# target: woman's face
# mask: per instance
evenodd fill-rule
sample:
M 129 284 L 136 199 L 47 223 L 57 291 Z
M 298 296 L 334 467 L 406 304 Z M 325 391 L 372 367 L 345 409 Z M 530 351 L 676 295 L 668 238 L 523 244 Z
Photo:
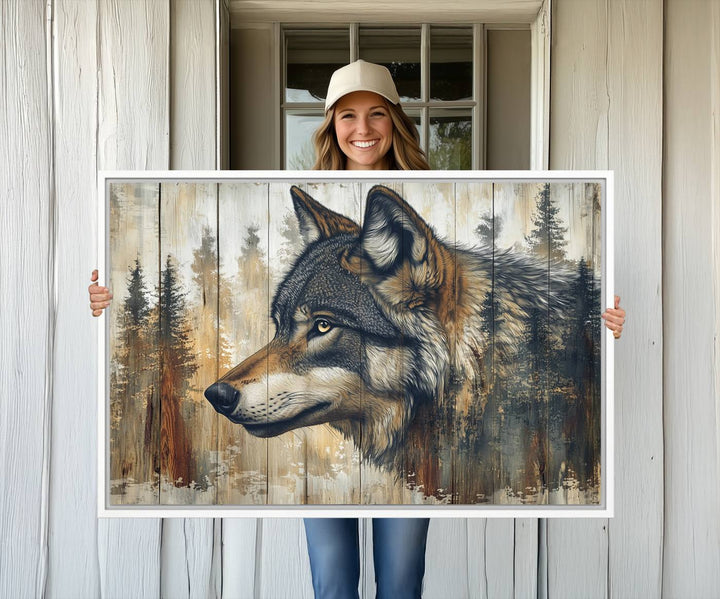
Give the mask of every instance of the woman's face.
M 336 102 L 333 122 L 339 146 L 346 157 L 346 170 L 375 170 L 388 169 L 390 162 L 387 155 L 391 148 L 393 127 L 387 104 L 383 97 L 375 93 L 367 91 L 355 91 L 344 96 Z

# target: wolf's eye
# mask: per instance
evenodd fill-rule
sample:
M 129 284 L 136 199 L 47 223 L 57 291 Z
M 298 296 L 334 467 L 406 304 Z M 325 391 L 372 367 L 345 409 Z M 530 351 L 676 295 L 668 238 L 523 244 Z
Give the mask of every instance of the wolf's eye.
M 332 326 L 330 322 L 324 319 L 319 319 L 315 321 L 315 328 L 319 334 L 325 334 L 331 330 Z

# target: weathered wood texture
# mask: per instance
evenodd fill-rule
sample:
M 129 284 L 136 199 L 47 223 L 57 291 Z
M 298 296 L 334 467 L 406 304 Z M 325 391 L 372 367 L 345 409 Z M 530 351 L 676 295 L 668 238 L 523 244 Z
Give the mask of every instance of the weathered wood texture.
M 53 54 L 55 58 L 54 85 L 55 190 L 57 201 L 56 222 L 56 309 L 58 314 L 53 369 L 53 410 L 52 414 L 50 495 L 53 499 L 49 514 L 48 565 L 47 597 L 94 597 L 100 595 L 100 576 L 97 555 L 96 478 L 96 426 L 94 421 L 77 415 L 97 413 L 96 354 L 96 328 L 88 318 L 87 286 L 89 273 L 96 265 L 94 258 L 97 246 L 96 148 L 97 98 L 97 6 L 73 0 L 62 0 L 53 4 Z
M 218 169 L 216 132 L 217 114 L 217 82 L 215 28 L 215 0 L 169 0 L 169 169 Z M 221 541 L 223 521 L 210 519 L 168 519 L 162 522 L 161 594 L 166 597 L 220 597 L 222 587 L 222 555 L 212 548 Z M 217 418 L 213 418 L 213 425 L 204 418 L 203 423 L 217 438 Z M 216 221 L 211 224 L 216 234 Z
M 662 352 L 661 243 L 662 103 L 663 7 L 661 1 L 589 1 L 553 0 L 551 92 L 551 144 L 550 169 L 610 169 L 615 171 L 615 261 L 616 289 L 631 320 L 616 348 L 615 400 L 616 518 L 610 521 L 547 521 L 547 594 L 551 597 L 659 596 L 661 592 L 661 562 L 663 536 L 662 409 Z
M 493 596 L 491 589 L 507 589 L 514 541 L 514 591 L 517 596 L 538 596 L 715 596 L 718 588 L 717 449 L 720 336 L 720 197 L 720 19 L 718 2 L 675 0 L 655 0 L 557 0 L 553 1 L 551 168 L 610 168 L 616 170 L 616 285 L 631 318 L 617 347 L 616 398 L 617 516 L 608 523 L 546 522 L 526 535 L 523 520 L 516 520 L 514 532 L 501 522 L 467 521 L 467 579 L 454 580 L 451 587 L 436 584 L 439 546 L 452 546 L 451 525 L 438 538 L 431 523 L 426 596 Z M 92 597 L 160 597 L 161 529 L 160 521 L 95 521 L 95 421 L 94 351 L 95 335 L 88 316 L 85 290 L 96 247 L 94 174 L 96 168 L 169 168 L 171 155 L 184 161 L 188 146 L 170 139 L 169 58 L 170 3 L 162 2 L 12 0 L 0 3 L 2 129 L 0 152 L 3 185 L 0 219 L 5 228 L 0 255 L 1 328 L 0 359 L 0 455 L 3 465 L 0 511 L 0 596 Z M 247 520 L 222 523 L 223 596 L 312 596 L 301 521 Z M 220 533 L 217 522 L 212 536 L 197 544 L 214 556 L 193 554 L 197 529 L 179 528 L 165 540 L 187 534 L 175 558 L 165 552 L 164 565 L 181 576 L 199 576 L 192 595 L 219 595 Z M 204 114 L 181 126 L 197 144 L 211 143 Z M 526 546 L 540 545 L 537 561 L 517 559 L 522 537 Z M 504 529 L 500 546 L 486 535 L 495 527 Z M 46 61 L 48 32 L 53 31 L 52 62 Z M 661 244 L 660 219 L 665 209 L 665 241 Z M 697 480 L 709 480 L 711 488 L 692 489 Z M 51 469 L 49 488 L 45 482 L 48 447 Z M 44 432 L 52 405 L 52 435 Z
M 720 297 L 717 293 L 720 276 L 720 227 L 718 223 L 720 200 L 720 121 L 720 7 L 717 2 L 671 0 L 666 2 L 665 97 L 664 212 L 664 333 L 665 533 L 663 560 L 663 595 L 670 597 L 717 597 L 720 592 L 720 521 L 718 514 L 720 483 L 720 420 L 720 401 L 718 340 L 720 336 Z
M 49 101 L 51 88 L 48 65 L 45 1 L 35 0 L 30 2 L 3 3 L 0 7 L 0 61 L 4 68 L 0 82 L 0 179 L 3 183 L 0 195 L 0 219 L 4 232 L 0 241 L 0 331 L 0 461 L 3 465 L 0 480 L 0 595 L 6 597 L 29 597 L 42 595 L 46 579 L 48 495 L 48 481 L 50 462 L 49 434 L 53 378 L 52 358 L 56 321 L 55 300 L 55 196 L 52 184 L 52 114 Z
M 168 49 L 169 43 L 169 3 L 136 3 L 119 0 L 102 0 L 97 3 L 98 54 L 100 63 L 98 67 L 97 169 L 167 169 L 169 165 L 169 97 Z M 155 597 L 160 595 L 160 578 L 162 528 L 160 519 L 130 520 L 125 521 L 106 519 L 98 522 L 98 548 L 102 597 Z M 101 281 L 105 280 L 104 265 L 97 265 L 101 270 Z M 95 326 L 105 326 L 104 317 Z M 88 273 L 92 268 L 93 264 L 86 267 Z
M 609 594 L 615 597 L 659 596 L 661 592 L 661 558 L 663 550 L 663 457 L 662 412 L 663 382 L 660 376 L 665 344 L 662 331 L 663 314 L 668 312 L 661 294 L 663 259 L 661 214 L 663 210 L 662 187 L 663 161 L 661 151 L 663 140 L 662 110 L 663 68 L 660 60 L 663 54 L 663 3 L 658 0 L 642 2 L 608 2 L 608 84 L 609 104 L 608 167 L 615 172 L 614 230 L 615 289 L 629 315 L 629 326 L 615 347 L 615 518 L 609 522 Z

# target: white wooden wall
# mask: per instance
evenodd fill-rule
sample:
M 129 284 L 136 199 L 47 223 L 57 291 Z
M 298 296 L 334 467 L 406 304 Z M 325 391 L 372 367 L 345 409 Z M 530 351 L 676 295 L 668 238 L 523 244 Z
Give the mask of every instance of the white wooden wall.
M 548 585 L 552 596 L 615 597 L 659 597 L 662 589 L 663 503 L 662 289 L 661 284 L 662 258 L 661 229 L 663 4 L 659 1 L 616 0 L 554 3 L 551 81 L 550 168 L 615 170 L 615 287 L 629 316 L 627 328 L 615 350 L 615 410 L 616 518 L 608 521 L 549 521 L 548 526 Z
M 0 224 L 0 464 L 0 597 L 310 597 L 312 592 L 301 520 L 96 520 L 96 325 L 87 306 L 88 274 L 96 265 L 96 169 L 216 168 L 227 142 L 217 135 L 224 111 L 216 75 L 217 44 L 228 18 L 224 0 L 5 0 L 0 3 L 0 57 L 4 68 L 0 82 Z M 616 284 L 630 319 L 616 348 L 616 517 L 611 520 L 432 520 L 429 537 L 425 597 L 720 597 L 720 358 L 720 2 L 697 0 L 554 0 L 552 22 L 550 168 L 616 170 Z M 363 589 L 372 597 L 372 565 L 369 534 L 364 534 Z
M 665 105 L 663 207 L 664 390 L 665 518 L 664 523 L 663 588 L 668 597 L 720 597 L 720 2 L 674 0 L 667 4 L 665 50 Z

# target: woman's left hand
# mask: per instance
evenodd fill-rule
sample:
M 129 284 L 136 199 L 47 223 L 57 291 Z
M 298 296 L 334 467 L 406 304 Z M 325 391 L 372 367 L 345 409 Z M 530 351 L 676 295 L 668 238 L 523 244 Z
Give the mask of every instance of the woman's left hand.
M 620 308 L 620 297 L 616 295 L 614 297 L 614 308 L 608 308 L 601 316 L 605 321 L 607 328 L 613 331 L 614 339 L 619 339 L 622 333 L 624 323 L 626 314 L 624 309 Z

